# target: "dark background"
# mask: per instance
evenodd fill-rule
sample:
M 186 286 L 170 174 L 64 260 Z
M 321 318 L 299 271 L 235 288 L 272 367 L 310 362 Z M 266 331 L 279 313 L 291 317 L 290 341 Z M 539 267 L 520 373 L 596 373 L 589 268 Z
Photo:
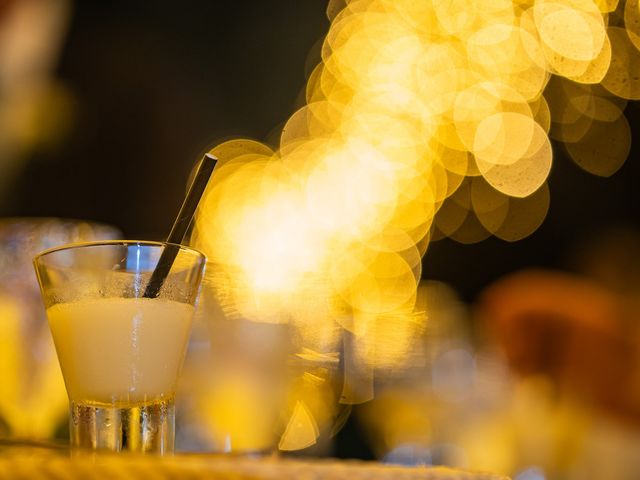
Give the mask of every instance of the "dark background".
M 0 204 L 0 214 L 7 216 L 57 216 L 94 220 L 116 225 L 130 238 L 163 238 L 181 201 L 190 170 L 202 153 L 225 137 L 236 136 L 267 140 L 300 104 L 306 74 L 318 59 L 312 55 L 329 26 L 325 13 L 326 0 L 216 1 L 77 1 L 56 76 L 70 90 L 74 112 L 73 128 L 59 147 L 33 156 Z M 424 277 L 445 280 L 471 302 L 481 289 L 504 274 L 526 266 L 564 267 L 575 248 L 607 229 L 622 225 L 638 227 L 640 222 L 637 182 L 640 178 L 637 142 L 623 168 L 610 179 L 597 178 L 577 168 L 558 147 L 550 179 L 551 205 L 546 221 L 531 237 L 510 244 L 494 238 L 475 245 L 461 245 L 446 239 L 431 244 L 425 258 Z M 367 449 L 353 438 L 357 435 L 351 422 L 337 441 L 337 455 L 368 457 Z M 636 139 L 640 138 L 638 105 L 630 104 L 626 111 Z

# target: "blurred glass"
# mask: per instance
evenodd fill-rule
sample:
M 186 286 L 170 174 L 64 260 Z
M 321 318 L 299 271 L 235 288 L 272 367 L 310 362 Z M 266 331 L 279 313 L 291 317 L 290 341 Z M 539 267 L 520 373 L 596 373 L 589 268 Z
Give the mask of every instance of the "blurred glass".
M 348 412 L 348 407 L 339 403 L 342 390 L 341 338 L 334 318 L 323 319 L 336 324 L 333 334 L 323 329 L 321 335 L 306 332 L 291 319 L 301 319 L 299 309 L 306 307 L 316 320 L 332 309 L 323 304 L 326 299 L 312 294 L 318 291 L 314 286 L 300 288 L 289 299 L 261 297 L 245 285 L 234 270 L 220 265 L 209 264 L 207 271 L 190 346 L 181 383 L 180 401 L 178 405 L 176 449 L 181 450 L 250 454 L 268 454 L 304 450 L 315 454 L 327 453 L 331 437 L 340 427 Z
M 451 288 L 440 282 L 420 282 L 418 303 L 426 308 L 428 319 L 424 332 L 417 340 L 404 365 L 392 371 L 376 372 L 376 397 L 358 409 L 358 417 L 372 440 L 374 451 L 379 458 L 390 463 L 409 465 L 444 465 L 503 473 L 510 469 L 514 454 L 510 448 L 505 448 L 503 430 L 496 419 L 508 409 L 509 390 L 511 380 L 504 364 L 497 358 L 488 353 L 480 354 L 475 350 L 466 307 Z
M 515 480 L 536 480 L 553 479 L 634 480 L 640 468 L 640 430 L 630 417 L 624 423 L 602 412 L 594 402 L 558 385 L 553 376 L 540 371 L 524 375 L 514 368 L 503 351 L 479 324 L 471 322 L 469 309 L 447 285 L 437 282 L 422 282 L 419 291 L 419 301 L 426 305 L 429 321 L 402 369 L 386 372 L 376 372 L 375 399 L 356 410 L 359 421 L 363 424 L 377 456 L 385 462 L 406 465 L 441 465 L 510 475 Z M 565 345 L 551 345 L 552 335 L 540 345 L 540 360 L 547 367 L 553 365 L 553 354 L 559 346 L 565 355 L 572 350 Z M 553 298 L 554 305 L 564 302 L 564 308 L 576 299 L 572 291 L 549 284 L 559 298 Z M 532 333 L 520 326 L 520 342 L 512 341 L 513 346 L 540 343 Z M 583 349 L 579 352 L 582 363 L 593 376 L 603 376 L 587 361 L 591 352 Z M 506 299 L 504 292 L 496 298 Z M 526 292 L 534 292 L 530 285 Z
M 49 218 L 18 218 L 0 220 L 0 369 L 3 377 L 0 383 L 0 433 L 5 436 L 45 439 L 56 435 L 56 429 L 65 424 L 67 416 L 67 396 L 41 299 L 32 263 L 34 255 L 42 250 L 72 242 L 114 239 L 120 236 L 120 232 L 113 227 L 80 221 Z

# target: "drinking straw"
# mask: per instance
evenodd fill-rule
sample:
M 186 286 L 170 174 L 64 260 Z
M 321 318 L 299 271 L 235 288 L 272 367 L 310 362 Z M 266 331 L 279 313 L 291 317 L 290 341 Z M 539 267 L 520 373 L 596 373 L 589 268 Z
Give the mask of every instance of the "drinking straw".
M 144 293 L 144 298 L 156 298 L 159 294 L 161 288 L 169 273 L 179 251 L 179 246 L 185 236 L 194 216 L 197 207 L 206 187 L 218 159 L 212 155 L 207 153 L 202 160 L 200 164 L 175 221 L 167 238 L 166 243 L 155 269 L 152 274 Z

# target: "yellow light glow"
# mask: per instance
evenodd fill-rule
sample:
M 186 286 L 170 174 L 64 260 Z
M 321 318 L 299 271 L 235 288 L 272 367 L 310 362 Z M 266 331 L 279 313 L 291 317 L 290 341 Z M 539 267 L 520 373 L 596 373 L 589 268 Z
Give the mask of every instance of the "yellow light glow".
M 618 6 L 615 0 L 362 0 L 329 2 L 328 13 L 332 23 L 321 50 L 322 62 L 311 72 L 306 91 L 307 105 L 293 114 L 284 127 L 277 151 L 247 139 L 227 142 L 212 150 L 222 160 L 197 217 L 194 242 L 243 287 L 235 308 L 258 320 L 290 322 L 306 335 L 301 347 L 313 349 L 319 338 L 336 339 L 335 330 L 342 327 L 356 337 L 356 357 L 347 360 L 372 367 L 402 364 L 417 323 L 426 321 L 415 306 L 421 259 L 431 239 L 446 236 L 471 244 L 492 234 L 510 242 L 528 236 L 543 222 L 549 207 L 548 177 L 554 156 L 549 136 L 567 143 L 570 156 L 587 171 L 606 176 L 616 171 L 628 156 L 629 128 L 622 114 L 626 99 L 640 99 L 640 55 L 636 49 L 640 14 L 627 5 L 625 13 L 626 28 L 609 25 L 609 14 Z M 295 416 L 302 426 L 300 443 L 307 443 L 321 423 L 300 406 Z M 316 322 L 306 311 L 312 294 L 323 306 Z

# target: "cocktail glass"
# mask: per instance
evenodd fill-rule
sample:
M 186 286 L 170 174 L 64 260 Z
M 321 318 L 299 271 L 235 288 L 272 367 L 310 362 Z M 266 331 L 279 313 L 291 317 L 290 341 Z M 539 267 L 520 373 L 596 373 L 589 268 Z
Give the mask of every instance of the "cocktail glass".
M 179 372 L 183 361 L 206 259 L 204 255 L 191 248 L 163 243 L 135 241 L 115 241 L 73 244 L 45 251 L 35 257 L 34 262 L 70 403 L 70 439 L 72 448 L 78 449 L 170 453 L 174 445 L 174 399 Z M 177 249 L 176 257 L 157 297 L 148 299 L 145 295 L 146 287 L 163 251 L 168 248 Z

